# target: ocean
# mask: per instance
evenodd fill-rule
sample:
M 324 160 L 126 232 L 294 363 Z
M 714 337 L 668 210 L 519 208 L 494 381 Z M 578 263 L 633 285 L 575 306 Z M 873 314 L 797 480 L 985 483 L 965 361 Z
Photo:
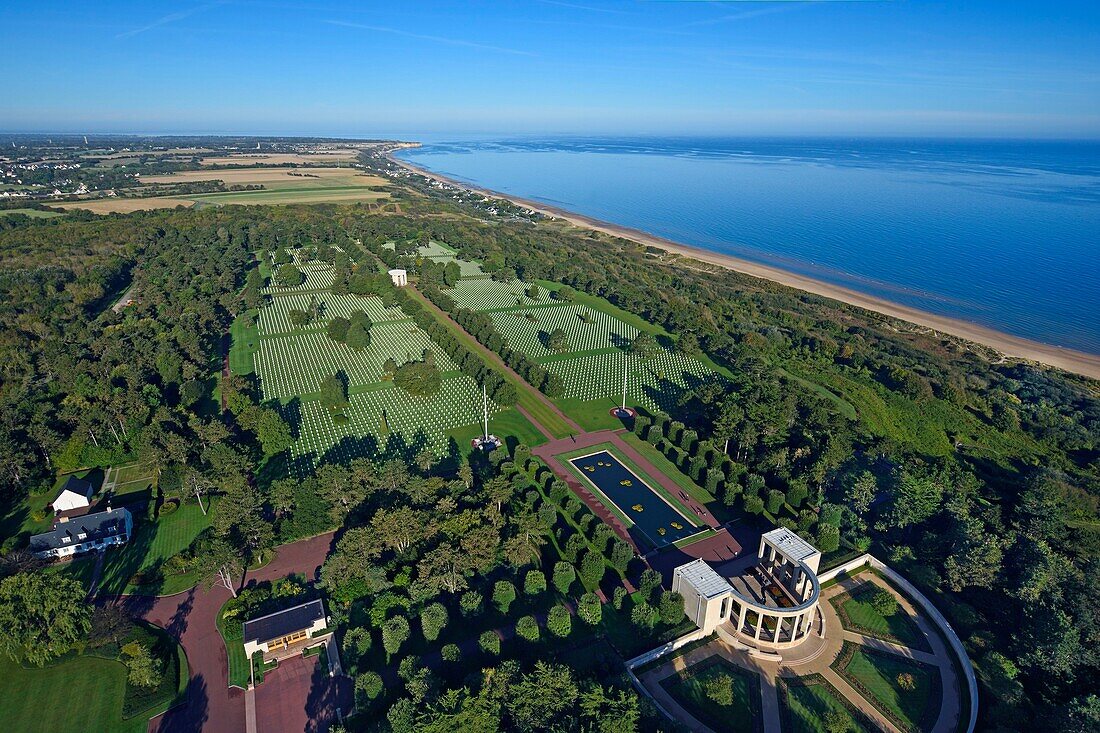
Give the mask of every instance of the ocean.
M 688 244 L 791 271 L 922 310 L 970 322 L 1040 342 L 1100 355 L 1100 142 L 861 139 L 577 138 L 531 139 L 434 142 L 401 152 L 401 157 L 443 175 Z

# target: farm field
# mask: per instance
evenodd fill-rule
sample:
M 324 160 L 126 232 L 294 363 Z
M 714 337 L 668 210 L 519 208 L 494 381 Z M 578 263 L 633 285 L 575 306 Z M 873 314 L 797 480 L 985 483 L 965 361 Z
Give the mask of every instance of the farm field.
M 142 183 L 166 184 L 216 180 L 221 180 L 228 185 L 262 184 L 269 190 L 357 186 L 385 186 L 389 182 L 377 176 L 367 175 L 353 168 L 291 168 L 213 168 L 142 177 Z
M 293 188 L 282 190 L 263 190 L 198 194 L 187 197 L 197 203 L 217 205 L 238 204 L 244 205 L 306 203 L 326 203 L 372 201 L 388 198 L 388 193 L 384 191 L 377 191 L 365 186 L 335 186 L 312 188 Z
M 49 218 L 62 215 L 60 212 L 49 211 L 37 209 L 25 208 L 16 208 L 14 209 L 6 209 L 0 210 L 0 216 L 19 214 L 25 215 L 32 218 Z
M 116 197 L 56 204 L 56 207 L 68 210 L 83 209 L 99 214 L 122 213 L 168 208 L 173 208 L 180 206 L 187 208 L 194 206 L 194 201 L 186 198 L 166 197 L 138 198 L 122 198 Z
M 236 155 L 223 155 L 204 157 L 200 161 L 202 165 L 214 166 L 221 165 L 260 164 L 266 165 L 311 164 L 354 161 L 360 152 L 357 148 L 335 148 L 321 152 L 299 153 L 259 153 L 253 152 Z M 199 150 L 195 152 L 213 152 L 208 150 Z

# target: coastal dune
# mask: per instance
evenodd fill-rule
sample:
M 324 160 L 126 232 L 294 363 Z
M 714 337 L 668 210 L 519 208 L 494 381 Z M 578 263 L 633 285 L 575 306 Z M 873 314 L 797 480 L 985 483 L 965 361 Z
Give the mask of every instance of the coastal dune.
M 988 347 L 1007 357 L 1043 364 L 1100 380 L 1100 356 L 1029 340 L 966 321 L 933 314 L 843 287 L 766 265 L 676 242 L 635 229 L 596 219 L 542 203 L 468 184 L 431 171 L 391 155 L 389 159 L 401 167 L 434 180 L 486 196 L 503 199 L 550 217 L 561 219 L 583 229 L 593 230 L 653 247 L 688 258 L 832 299 Z

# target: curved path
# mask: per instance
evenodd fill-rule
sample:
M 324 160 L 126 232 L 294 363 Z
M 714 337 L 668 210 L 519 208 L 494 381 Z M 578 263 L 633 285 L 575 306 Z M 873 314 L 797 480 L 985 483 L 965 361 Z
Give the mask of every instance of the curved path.
M 192 733 L 200 730 L 206 733 L 240 733 L 245 730 L 245 692 L 239 688 L 230 688 L 228 681 L 228 661 L 224 644 L 216 626 L 217 613 L 232 594 L 219 585 L 206 590 L 199 586 L 170 596 L 123 596 L 115 599 L 132 615 L 162 627 L 181 644 L 186 652 L 191 675 L 184 703 L 150 720 L 149 733 Z M 246 573 L 242 585 L 282 578 L 294 573 L 304 574 L 308 580 L 316 580 L 321 565 L 334 544 L 333 532 L 278 547 L 273 561 L 261 568 Z M 300 708 L 305 709 L 307 702 L 303 697 Z

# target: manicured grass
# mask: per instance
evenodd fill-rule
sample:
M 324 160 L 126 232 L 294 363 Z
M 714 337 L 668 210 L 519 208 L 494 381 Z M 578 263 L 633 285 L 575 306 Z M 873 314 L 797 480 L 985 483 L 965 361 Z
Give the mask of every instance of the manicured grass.
M 250 675 L 250 661 L 243 647 L 243 620 L 236 618 L 227 620 L 223 619 L 223 613 L 228 600 L 218 611 L 216 624 L 226 649 L 228 662 L 228 685 L 247 688 Z
M 874 609 L 869 599 L 881 586 L 874 582 L 868 581 L 849 592 L 829 599 L 836 609 L 843 625 L 846 629 L 865 635 L 925 651 L 932 651 L 922 632 L 905 610 L 899 606 L 897 612 L 888 618 Z
M 256 323 L 257 317 L 257 311 L 250 311 L 238 316 L 230 327 L 231 345 L 229 353 L 229 362 L 231 374 L 248 375 L 254 372 L 254 355 L 259 347 L 259 330 Z
M 609 397 L 603 397 L 592 400 L 561 398 L 554 400 L 555 404 L 568 416 L 586 430 L 593 431 L 618 429 L 623 427 L 623 422 L 609 413 L 611 409 L 621 406 L 621 396 L 617 398 Z
M 694 665 L 660 682 L 666 691 L 691 714 L 716 731 L 742 733 L 761 729 L 759 681 L 757 676 L 732 665 L 719 657 L 715 656 Z M 721 705 L 709 698 L 706 692 L 706 682 L 724 674 L 733 679 L 733 704 Z
M 848 730 L 862 733 L 868 730 L 857 715 L 853 713 L 838 692 L 820 674 L 806 678 L 784 679 L 780 687 L 779 699 L 787 733 L 827 733 L 824 723 L 828 714 L 838 712 L 845 716 L 848 722 Z
M 23 733 L 84 733 L 90 731 L 114 733 L 144 733 L 148 726 L 148 719 L 163 712 L 186 687 L 188 676 L 186 659 L 178 646 L 174 645 L 173 658 L 165 672 L 165 683 L 153 695 L 150 706 L 127 719 L 123 718 L 123 706 L 127 690 L 127 669 L 120 661 L 89 655 L 77 655 L 43 668 L 26 668 L 0 653 L 0 719 L 8 731 Z
M 159 567 L 166 559 L 188 547 L 197 536 L 210 525 L 214 511 L 209 500 L 203 500 L 209 511 L 205 517 L 195 502 L 185 504 L 175 511 L 156 520 L 149 520 L 141 505 L 128 507 L 134 515 L 134 535 L 125 547 L 108 549 L 100 584 L 100 592 L 109 594 L 130 593 L 151 593 L 166 595 L 192 587 L 199 580 L 192 575 L 166 576 L 161 580 L 145 586 L 134 585 L 131 580 L 136 573 Z M 72 575 L 87 583 L 90 579 L 95 560 L 94 555 L 57 566 L 57 571 Z
M 531 447 L 544 443 L 548 440 L 523 415 L 512 407 L 490 415 L 489 426 L 490 432 L 508 443 L 508 437 L 513 437 L 519 442 Z M 447 430 L 446 434 L 455 439 L 461 451 L 468 448 L 472 439 L 483 434 L 483 423 L 476 423 Z
M 857 690 L 867 691 L 884 711 L 892 717 L 904 722 L 910 730 L 927 730 L 931 725 L 921 725 L 928 716 L 934 721 L 936 711 L 929 711 L 930 703 L 938 700 L 939 675 L 937 670 L 892 654 L 875 652 L 858 646 L 852 651 L 850 661 L 839 671 L 848 679 L 855 682 Z M 912 674 L 915 685 L 914 690 L 903 690 L 897 682 L 898 674 Z M 845 657 L 843 652 L 839 661 Z

